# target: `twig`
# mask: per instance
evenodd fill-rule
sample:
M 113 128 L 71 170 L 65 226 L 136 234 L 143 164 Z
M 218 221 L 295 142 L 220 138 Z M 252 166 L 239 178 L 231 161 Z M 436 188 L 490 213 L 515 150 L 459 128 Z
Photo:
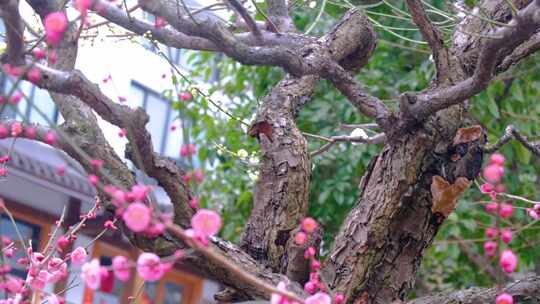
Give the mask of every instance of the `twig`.
M 254 36 L 258 41 L 258 42 L 262 42 L 262 35 L 255 21 L 251 16 L 244 6 L 236 0 L 226 0 L 233 9 L 245 22 L 248 29 L 252 32 Z
M 501 137 L 495 144 L 488 146 L 483 146 L 482 151 L 486 153 L 491 153 L 496 151 L 502 147 L 503 145 L 507 143 L 512 139 L 519 141 L 524 147 L 537 156 L 540 156 L 540 143 L 536 142 L 531 142 L 518 131 L 513 125 L 509 125 L 505 130 L 505 133 Z
M 332 140 L 328 142 L 320 148 L 310 153 L 311 157 L 313 157 L 323 153 L 327 151 L 335 144 L 339 142 L 351 142 L 369 144 L 376 144 L 383 143 L 386 139 L 386 135 L 383 133 L 381 133 L 371 137 L 365 137 L 359 136 L 355 137 L 342 135 L 338 136 L 334 136 L 330 138 Z
M 268 22 L 268 25 L 271 31 L 277 33 L 279 33 L 279 29 L 278 28 L 272 21 L 258 6 L 255 0 L 251 0 L 251 1 L 258 13 L 262 15 L 264 19 Z
M 268 295 L 275 294 L 279 294 L 289 299 L 300 303 L 304 303 L 303 299 L 294 293 L 287 291 L 282 291 L 247 272 L 237 265 L 230 261 L 231 260 L 215 251 L 209 246 L 205 246 L 194 240 L 186 234 L 185 230 L 179 226 L 172 223 L 167 223 L 166 227 L 169 232 L 182 240 L 192 248 L 198 251 L 210 260 L 222 266 L 232 273 L 235 277 L 237 279 L 257 288 L 262 291 L 266 292 Z

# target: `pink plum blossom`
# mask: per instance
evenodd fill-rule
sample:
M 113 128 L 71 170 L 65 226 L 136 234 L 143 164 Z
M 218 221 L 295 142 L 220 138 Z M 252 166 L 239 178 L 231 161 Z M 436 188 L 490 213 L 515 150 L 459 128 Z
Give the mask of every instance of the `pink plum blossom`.
M 58 304 L 63 303 L 56 295 L 52 294 L 50 295 L 46 298 L 46 302 L 49 304 Z
M 167 25 L 167 21 L 164 18 L 160 17 L 156 17 L 154 25 L 156 29 L 159 29 L 165 27 Z
M 41 48 L 35 48 L 32 52 L 33 56 L 38 60 L 44 59 L 46 56 L 46 55 L 45 51 Z
M 36 129 L 37 128 L 29 126 L 31 127 L 27 127 L 24 132 L 24 136 L 29 139 L 34 139 L 36 135 Z
M 294 304 L 297 302 L 288 299 L 280 294 L 276 293 L 272 293 L 271 297 L 270 304 Z M 285 282 L 279 282 L 277 286 L 277 289 L 283 292 L 285 292 L 287 291 Z
M 334 304 L 341 304 L 345 302 L 345 298 L 343 294 L 339 294 L 339 293 L 335 295 Z
M 488 227 L 485 232 L 486 236 L 486 237 L 490 238 L 494 238 L 498 233 L 497 234 L 497 230 L 496 228 Z
M 485 194 L 486 194 L 490 193 L 494 191 L 494 186 L 492 184 L 488 183 L 485 183 L 480 186 L 480 191 Z
M 495 153 L 490 156 L 490 162 L 491 164 L 495 164 L 501 166 L 503 166 L 505 161 L 505 157 L 501 154 L 499 153 Z
M 119 280 L 123 282 L 127 282 L 130 278 L 131 274 L 129 266 L 129 262 L 127 258 L 123 256 L 115 256 L 112 261 L 112 266 L 114 274 Z
M 500 217 L 505 218 L 505 219 L 511 217 L 513 213 L 513 209 L 514 210 L 512 205 L 507 203 L 502 203 L 499 212 Z
M 23 131 L 23 127 L 21 123 L 20 122 L 16 122 L 11 125 L 11 136 L 16 137 L 20 135 Z
M 316 230 L 318 225 L 316 221 L 312 218 L 311 217 L 307 217 L 303 219 L 301 225 L 302 229 L 307 233 L 311 234 L 312 233 Z
M 144 185 L 134 185 L 132 188 L 130 193 L 135 201 L 141 202 L 145 201 L 150 189 L 148 186 Z
M 180 100 L 185 102 L 190 101 L 193 97 L 191 93 L 186 91 L 179 93 L 179 96 Z
M 506 293 L 501 293 L 503 294 L 498 295 L 496 299 L 496 304 L 513 304 L 513 297 L 510 295 Z
M 309 281 L 304 284 L 304 289 L 307 293 L 312 294 L 314 294 L 316 292 L 317 288 L 317 284 L 311 281 Z
M 137 272 L 145 281 L 150 282 L 156 281 L 160 279 L 164 273 L 159 257 L 153 253 L 142 253 L 139 257 L 137 261 Z
M 509 249 L 505 249 L 501 254 L 500 258 L 499 263 L 502 268 L 506 273 L 510 273 L 514 271 L 517 266 L 518 261 L 516 255 Z
M 56 246 L 58 251 L 61 252 L 62 252 L 67 249 L 70 243 L 69 239 L 64 236 L 60 236 L 57 241 Z
M 99 181 L 99 177 L 93 174 L 89 174 L 91 175 L 88 175 L 88 181 L 92 186 L 96 186 L 97 185 Z
M 300 231 L 295 234 L 295 242 L 296 244 L 301 246 L 305 244 L 307 240 L 307 236 L 305 232 Z
M 201 169 L 197 169 L 193 171 L 193 176 L 196 182 L 198 183 L 202 183 L 204 179 L 204 173 Z
M 126 224 L 128 228 L 135 232 L 141 232 L 147 229 L 151 222 L 151 210 L 144 203 L 136 202 L 129 205 L 123 214 L 123 219 Z
M 328 294 L 323 292 L 320 292 L 307 298 L 304 303 L 307 304 L 331 304 L 331 298 Z
M 528 214 L 532 219 L 537 220 L 539 217 L 539 215 L 537 211 L 533 209 L 528 208 L 527 211 Z
M 86 250 L 82 247 L 79 246 L 74 250 L 73 251 L 70 255 L 71 262 L 76 265 L 79 265 L 84 263 L 86 259 L 87 255 L 87 254 Z
M 222 223 L 221 217 L 217 212 L 210 210 L 204 209 L 200 209 L 194 215 L 191 220 L 192 227 L 195 232 L 205 237 L 213 236 L 220 230 Z
M 499 165 L 495 164 L 490 164 L 484 168 L 483 174 L 487 181 L 490 183 L 494 184 L 500 182 L 501 179 L 504 173 L 504 168 Z
M 84 263 L 81 269 L 81 277 L 82 279 L 85 283 L 88 288 L 95 290 L 100 287 L 101 279 L 101 268 L 98 259 L 94 259 L 90 262 Z
M 199 199 L 197 197 L 193 197 L 189 202 L 190 207 L 194 209 L 197 209 L 199 206 Z
M 53 12 L 46 16 L 44 23 L 45 30 L 46 34 L 46 38 L 48 43 L 54 46 L 58 44 L 61 41 L 62 37 L 68 26 L 68 21 L 64 13 L 60 12 Z
M 495 214 L 497 212 L 498 208 L 498 204 L 495 202 L 490 202 L 485 205 L 486 212 L 488 213 Z
M 56 143 L 56 134 L 51 131 L 49 131 L 45 136 L 45 142 L 50 145 L 52 146 L 53 145 Z
M 35 68 L 31 69 L 30 70 L 27 74 L 27 76 L 28 80 L 34 84 L 39 84 L 39 83 L 41 79 L 41 73 L 39 69 Z
M 91 5 L 91 0 L 75 0 L 75 8 L 79 11 L 82 16 L 86 16 L 89 9 L 90 9 Z
M 496 252 L 497 247 L 498 249 L 498 245 L 496 242 L 490 241 L 488 241 L 484 243 L 484 247 L 485 255 L 489 257 L 491 257 L 495 256 Z
M 65 172 L 66 169 L 64 165 L 60 165 L 58 166 L 57 166 L 55 171 L 57 175 L 62 176 L 66 173 Z
M 510 229 L 506 229 L 502 231 L 501 236 L 501 240 L 506 244 L 510 243 L 510 242 L 512 239 L 513 235 L 511 230 Z
M 304 253 L 304 258 L 308 259 L 315 256 L 316 251 L 314 247 L 311 246 L 307 248 Z

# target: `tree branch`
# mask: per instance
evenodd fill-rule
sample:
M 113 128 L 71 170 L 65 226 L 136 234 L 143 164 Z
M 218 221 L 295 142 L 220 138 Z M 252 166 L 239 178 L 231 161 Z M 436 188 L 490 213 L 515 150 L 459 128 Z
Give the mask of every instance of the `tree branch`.
M 7 61 L 16 66 L 20 65 L 24 63 L 24 23 L 18 9 L 19 4 L 19 0 L 2 0 L 0 3 L 0 8 L 4 24 L 6 29 L 7 43 Z
M 468 98 L 478 93 L 487 87 L 493 75 L 497 63 L 522 43 L 530 38 L 540 27 L 540 17 L 538 14 L 540 7 L 540 1 L 534 0 L 527 6 L 518 12 L 512 21 L 509 22 L 508 26 L 500 27 L 488 33 L 491 38 L 484 38 L 474 72 L 472 76 L 451 86 L 427 91 L 419 94 L 415 98 L 414 103 L 410 104 L 407 112 L 418 121 L 422 120 L 436 112 L 462 102 Z
M 219 49 L 214 43 L 204 38 L 189 36 L 177 31 L 172 30 L 166 27 L 161 28 L 157 28 L 152 24 L 127 15 L 126 11 L 113 4 L 112 2 L 104 0 L 95 0 L 92 7 L 97 13 L 97 14 L 111 22 L 137 34 L 142 35 L 150 31 L 152 38 L 168 46 L 177 48 L 197 50 L 218 51 Z
M 492 288 L 472 288 L 465 290 L 431 296 L 424 297 L 407 302 L 407 304 L 449 304 L 454 303 L 473 304 L 483 304 L 494 303 L 494 299 L 500 294 L 504 292 L 508 293 L 514 297 L 514 303 L 535 303 L 540 301 L 540 278 L 536 276 L 529 276 L 525 278 L 508 284 L 504 288 L 500 289 L 496 287 Z
M 12 130 L 14 124 L 19 124 L 22 128 L 22 133 L 14 137 L 11 131 L 6 138 L 24 138 L 34 140 L 45 144 L 50 145 L 50 143 L 47 138 L 48 134 L 53 133 L 56 137 L 54 144 L 54 146 L 61 150 L 71 150 L 69 143 L 65 141 L 62 136 L 56 136 L 56 132 L 50 127 L 32 123 L 27 123 L 20 121 L 12 119 L 7 119 L 3 120 L 0 120 L 0 125 L 4 127 L 9 130 Z M 31 128 L 34 130 L 34 136 L 30 138 L 25 132 Z
M 496 151 L 511 140 L 513 139 L 519 142 L 532 153 L 537 156 L 540 156 L 540 142 L 531 142 L 518 131 L 513 125 L 508 125 L 504 133 L 498 141 L 492 145 L 488 145 L 481 148 L 486 153 L 492 153 Z
M 540 33 L 537 33 L 528 40 L 519 46 L 509 55 L 508 55 L 496 69 L 496 73 L 500 73 L 507 70 L 518 63 L 523 59 L 539 50 L 540 50 Z
M 206 16 L 191 16 L 194 18 L 189 18 L 185 16 L 186 12 L 178 12 L 177 8 L 174 1 L 166 0 L 139 0 L 139 3 L 144 10 L 155 15 L 160 16 L 167 20 L 175 29 L 187 35 L 201 37 L 209 40 L 218 46 L 221 51 L 230 57 L 241 63 L 251 65 L 267 65 L 278 66 L 283 68 L 290 73 L 299 76 L 314 72 L 301 57 L 294 51 L 283 46 L 251 47 L 240 41 L 228 30 L 221 21 L 214 17 Z
M 427 42 L 431 49 L 433 54 L 433 58 L 437 69 L 437 80 L 440 81 L 443 77 L 447 77 L 448 70 L 450 69 L 449 59 L 449 55 L 445 46 L 443 36 L 439 29 L 431 22 L 426 14 L 425 10 L 421 1 L 417 0 L 407 0 L 407 4 L 413 21 L 418 27 L 422 35 Z
M 370 137 L 355 137 L 343 135 L 329 137 L 330 141 L 317 150 L 310 153 L 312 158 L 327 151 L 335 144 L 339 142 L 364 143 L 362 144 L 377 144 L 384 143 L 386 139 L 385 133 L 381 133 Z
M 295 27 L 291 18 L 288 11 L 287 0 L 267 0 L 268 12 L 268 16 L 273 24 L 276 26 L 279 31 L 285 31 L 285 32 L 294 30 Z
M 361 86 L 352 75 L 339 65 L 331 61 L 323 72 L 324 77 L 330 81 L 342 94 L 346 96 L 351 103 L 362 113 L 368 117 L 374 118 L 378 125 L 386 131 L 390 130 L 393 124 L 395 119 L 393 115 L 383 102 L 377 98 L 366 93 Z
M 299 110 L 309 101 L 317 83 L 320 79 L 319 75 L 309 75 L 299 78 L 287 77 L 275 86 L 260 105 L 255 121 L 250 130 L 250 135 L 258 138 L 261 146 L 261 166 L 254 193 L 254 206 L 242 237 L 242 248 L 257 260 L 265 261 L 276 271 L 287 272 L 288 265 L 284 265 L 283 253 L 288 252 L 292 242 L 287 242 L 292 236 L 291 231 L 297 227 L 301 219 L 306 216 L 308 208 L 308 187 L 311 167 L 305 139 L 294 121 Z M 308 56 L 312 57 L 340 62 L 349 69 L 358 69 L 366 62 L 374 47 L 376 37 L 370 24 L 359 10 L 350 10 L 334 28 L 324 37 L 320 39 L 320 44 L 313 47 Z M 327 51 L 332 57 L 328 58 Z
M 482 271 L 489 275 L 494 282 L 500 277 L 497 275 L 501 274 L 506 279 L 510 278 L 508 275 L 499 269 L 493 267 L 490 260 L 483 255 L 476 252 L 470 245 L 463 242 L 457 242 L 458 247 L 459 247 L 461 252 L 464 253 L 467 258 Z
M 238 15 L 244 20 L 247 27 L 253 34 L 256 39 L 260 42 L 262 41 L 262 35 L 255 21 L 248 12 L 243 5 L 236 0 L 226 0 L 229 4 Z

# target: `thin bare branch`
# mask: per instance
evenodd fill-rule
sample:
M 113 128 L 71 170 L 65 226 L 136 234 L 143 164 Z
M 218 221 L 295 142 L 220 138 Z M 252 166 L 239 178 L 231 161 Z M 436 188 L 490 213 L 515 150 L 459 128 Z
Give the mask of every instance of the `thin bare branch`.
M 288 11 L 287 0 L 269 0 L 266 1 L 268 8 L 268 16 L 274 26 L 280 31 L 285 32 L 294 30 L 294 25 Z
M 442 88 L 438 88 L 421 93 L 413 98 L 409 104 L 407 111 L 417 120 L 421 120 L 434 113 L 440 110 L 462 102 L 486 88 L 493 76 L 497 62 L 509 54 L 522 43 L 531 38 L 540 27 L 540 16 L 537 14 L 540 9 L 540 0 L 534 0 L 517 14 L 510 22 L 508 26 L 500 27 L 488 33 L 491 36 L 497 36 L 501 39 L 485 39 L 482 44 L 477 62 L 475 67 L 474 74 L 470 77 L 449 87 Z
M 339 65 L 332 62 L 330 62 L 325 68 L 323 72 L 324 77 L 333 83 L 333 84 L 360 112 L 369 117 L 374 118 L 378 125 L 387 131 L 392 127 L 393 115 L 383 102 L 379 99 L 366 93 L 356 79 L 347 71 Z
M 24 23 L 18 10 L 19 0 L 4 0 L 0 2 L 0 8 L 3 22 L 4 22 L 6 30 L 7 42 L 7 61 L 16 66 L 20 65 L 24 63 Z
M 510 55 L 508 55 L 496 69 L 496 73 L 500 73 L 507 70 L 518 63 L 523 59 L 539 50 L 540 50 L 540 33 L 537 33 L 528 40 L 521 45 L 516 48 Z
M 423 37 L 427 42 L 431 49 L 433 54 L 433 58 L 437 68 L 437 79 L 439 80 L 447 74 L 450 67 L 448 65 L 448 56 L 446 47 L 444 45 L 444 37 L 440 30 L 430 21 L 420 0 L 407 0 L 407 4 L 413 21 L 418 27 Z
M 540 278 L 537 276 L 529 276 L 522 279 L 509 283 L 502 288 L 497 287 L 489 288 L 479 288 L 477 287 L 449 293 L 444 293 L 436 295 L 423 297 L 406 303 L 409 304 L 439 304 L 462 303 L 493 303 L 495 298 L 500 294 L 504 292 L 508 293 L 513 296 L 514 303 L 528 302 L 532 302 L 532 303 L 540 301 L 539 293 L 540 283 Z
M 312 157 L 319 155 L 327 151 L 335 144 L 339 142 L 361 143 L 366 144 L 377 144 L 384 143 L 386 139 L 385 133 L 383 133 L 368 137 L 355 136 L 357 137 L 343 135 L 330 137 L 331 141 L 327 143 L 317 150 L 310 153 Z
M 233 9 L 245 22 L 247 27 L 253 34 L 256 40 L 260 42 L 262 41 L 262 35 L 260 30 L 255 21 L 243 5 L 236 0 L 226 0 Z
M 283 291 L 278 289 L 274 286 L 256 277 L 248 270 L 234 263 L 227 257 L 220 254 L 216 248 L 208 247 L 203 245 L 189 237 L 181 227 L 173 224 L 166 224 L 167 230 L 173 235 L 177 237 L 202 254 L 209 260 L 221 266 L 229 272 L 231 276 L 245 284 L 255 289 L 263 292 L 268 298 L 272 293 L 280 294 L 300 303 L 304 303 L 303 298 L 298 294 L 288 291 Z
M 501 137 L 495 144 L 483 147 L 483 151 L 487 153 L 492 153 L 496 151 L 511 140 L 513 139 L 519 142 L 532 153 L 536 155 L 536 156 L 540 156 L 540 142 L 531 142 L 516 129 L 513 125 L 509 125 L 505 130 L 505 133 Z
M 502 272 L 500 269 L 497 269 L 492 265 L 490 260 L 485 256 L 475 251 L 472 246 L 463 242 L 457 242 L 458 247 L 463 254 L 482 271 L 488 274 L 493 280 L 497 280 L 499 274 L 505 276 L 505 278 L 510 278 L 507 274 Z

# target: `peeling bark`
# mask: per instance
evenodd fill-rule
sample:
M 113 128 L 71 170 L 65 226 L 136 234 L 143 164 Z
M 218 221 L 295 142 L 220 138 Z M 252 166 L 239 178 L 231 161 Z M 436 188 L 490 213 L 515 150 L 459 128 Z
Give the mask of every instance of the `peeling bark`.
M 287 249 L 292 230 L 298 226 L 300 219 L 306 216 L 308 207 L 309 180 L 311 172 L 311 166 L 306 141 L 294 121 L 297 113 L 305 103 L 309 101 L 320 76 L 309 75 L 300 78 L 288 77 L 280 82 L 263 101 L 258 111 L 256 119 L 250 131 L 250 135 L 258 137 L 261 148 L 261 166 L 254 192 L 254 206 L 242 238 L 241 246 L 253 257 L 268 264 L 275 271 L 288 272 L 286 261 L 283 256 Z M 313 52 L 320 53 L 328 52 L 333 59 L 341 62 L 346 69 L 357 70 L 364 65 L 375 47 L 375 33 L 366 18 L 357 10 L 353 10 L 346 14 L 328 35 L 322 38 L 318 44 L 313 46 Z

